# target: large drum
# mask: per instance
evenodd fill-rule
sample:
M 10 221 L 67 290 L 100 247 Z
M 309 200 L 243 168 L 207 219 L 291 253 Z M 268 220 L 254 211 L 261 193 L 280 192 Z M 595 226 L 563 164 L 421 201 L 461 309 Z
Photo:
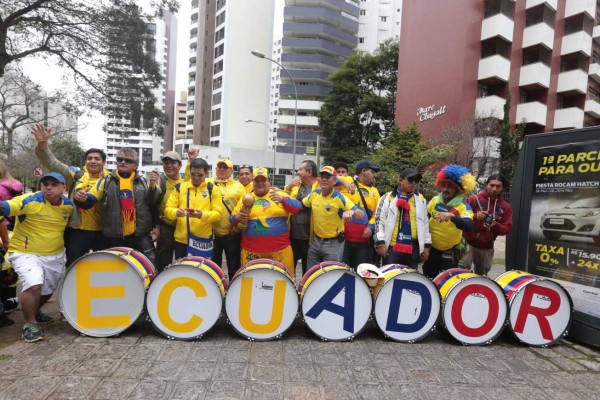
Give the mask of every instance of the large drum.
M 440 273 L 434 280 L 442 299 L 442 322 L 452 337 L 465 345 L 481 345 L 490 343 L 500 335 L 506 323 L 508 308 L 507 302 L 499 285 L 494 281 L 464 269 L 455 268 Z
M 217 264 L 208 259 L 200 257 L 187 257 L 178 260 L 164 269 L 153 281 L 148 291 L 146 303 L 147 310 L 151 323 L 157 331 L 169 339 L 182 340 L 191 340 L 200 338 L 215 325 L 222 312 L 223 301 L 228 285 L 226 277 Z
M 294 279 L 292 274 L 282 263 L 267 259 L 257 259 L 243 265 L 236 273 L 231 281 L 225 302 L 225 306 L 228 319 L 235 331 L 243 337 L 252 340 L 270 340 L 279 338 L 290 328 L 296 317 L 298 310 L 299 302 Z
M 300 294 L 302 314 L 307 325 L 312 332 L 323 340 L 339 341 L 352 339 L 365 328 L 371 314 L 373 301 L 369 287 L 365 281 L 355 272 L 345 264 L 333 261 L 329 261 L 317 265 L 308 270 L 303 277 L 298 289 Z
M 65 319 L 78 331 L 89 336 L 104 337 L 116 335 L 122 332 L 134 323 L 143 311 L 146 291 L 155 275 L 154 268 L 144 255 L 130 248 L 120 248 L 116 250 L 105 250 L 86 254 L 74 262 L 67 270 L 58 288 L 59 303 Z
M 545 347 L 555 343 L 566 334 L 571 322 L 573 310 L 573 302 L 568 292 L 560 285 L 554 281 L 530 274 L 526 272 L 513 270 L 506 272 L 496 278 L 496 282 L 502 287 L 510 305 L 509 322 L 510 328 L 518 340 L 529 345 Z
M 425 338 L 434 328 L 440 313 L 440 295 L 435 285 L 426 277 L 415 270 L 400 264 L 385 265 L 381 270 L 384 275 L 383 282 L 377 285 L 373 290 L 373 295 L 375 303 L 374 310 L 375 321 L 385 336 L 397 341 L 411 343 Z

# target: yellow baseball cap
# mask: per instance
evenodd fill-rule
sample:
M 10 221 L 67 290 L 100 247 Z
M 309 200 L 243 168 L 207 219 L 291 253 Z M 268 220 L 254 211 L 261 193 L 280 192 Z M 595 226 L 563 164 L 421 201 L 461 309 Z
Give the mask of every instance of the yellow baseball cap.
M 323 166 L 320 171 L 320 174 L 327 174 L 333 176 L 337 176 L 337 171 L 331 166 Z
M 269 176 L 267 168 L 263 167 L 259 167 L 254 169 L 254 174 L 253 179 L 255 179 L 259 176 L 262 176 L 268 179 L 269 179 Z
M 217 163 L 217 167 L 220 164 L 224 164 L 229 168 L 233 168 L 233 164 L 231 160 L 227 159 L 220 159 Z

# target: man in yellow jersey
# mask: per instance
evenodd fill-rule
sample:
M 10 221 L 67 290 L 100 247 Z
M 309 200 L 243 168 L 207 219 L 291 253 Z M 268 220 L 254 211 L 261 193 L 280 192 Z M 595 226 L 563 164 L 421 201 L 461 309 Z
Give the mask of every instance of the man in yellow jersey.
M 266 258 L 281 262 L 294 274 L 295 266 L 293 262 L 293 254 L 290 242 L 288 220 L 290 214 L 280 202 L 273 200 L 271 193 L 271 183 L 267 169 L 263 167 L 254 169 L 253 192 L 249 194 L 253 197 L 254 201 L 249 213 L 243 212 L 243 201 L 239 201 L 233 213 L 232 222 L 236 226 L 242 222 L 247 223 L 247 227 L 241 230 L 241 264 L 260 258 Z M 281 196 L 286 196 L 284 192 L 276 191 Z
M 367 217 L 363 220 L 359 220 L 355 218 L 349 221 L 345 222 L 345 241 L 343 258 L 343 262 L 356 270 L 359 264 L 366 263 L 374 263 L 374 244 L 372 241 L 372 237 L 375 230 L 375 212 L 380 199 L 379 193 L 376 187 L 374 186 L 376 174 L 380 167 L 367 160 L 361 160 L 355 164 L 356 177 L 355 182 L 356 191 L 350 198 L 356 205 L 366 213 Z
M 310 208 L 305 208 L 290 218 L 290 239 L 294 257 L 294 267 L 300 259 L 303 276 L 309 268 L 307 258 L 310 245 L 311 223 L 311 212 Z M 297 169 L 297 178 L 294 178 L 291 183 L 285 187 L 285 192 L 289 194 L 291 198 L 301 201 L 314 189 L 318 188 L 318 170 L 315 162 L 311 160 L 304 160 Z
M 164 173 L 159 174 L 158 171 L 152 171 L 149 176 L 160 183 L 160 191 L 158 211 L 160 221 L 158 226 L 155 230 L 157 246 L 156 247 L 156 268 L 161 271 L 168 265 L 172 263 L 175 245 L 175 227 L 177 220 L 174 218 L 168 218 L 165 214 L 165 208 L 170 196 L 174 189 L 184 182 L 184 177 L 180 171 L 182 164 L 181 156 L 176 151 L 167 151 L 162 158 L 163 169 Z
M 201 158 L 196 158 L 190 162 L 190 170 L 191 180 L 182 183 L 172 190 L 164 211 L 165 217 L 171 220 L 176 220 L 176 227 L 174 232 L 175 244 L 175 257 L 179 258 L 191 255 L 209 258 L 213 256 L 213 223 L 219 221 L 223 212 L 220 189 L 211 182 L 206 181 L 208 166 L 207 162 Z
M 253 167 L 248 165 L 242 165 L 238 167 L 238 182 L 244 186 L 246 193 L 250 193 L 253 189 Z
M 349 175 L 348 171 L 349 171 L 347 163 L 343 162 L 336 162 L 331 166 L 336 170 L 337 174 L 338 181 L 336 183 L 335 188 L 339 191 L 344 195 L 349 196 L 355 194 L 355 187 L 353 177 Z
M 101 205 L 102 209 L 103 234 L 108 238 L 110 246 L 124 246 L 133 248 L 141 252 L 155 265 L 155 249 L 150 234 L 158 220 L 158 199 L 161 192 L 156 175 L 152 176 L 148 180 L 137 172 L 138 160 L 138 152 L 131 148 L 121 148 L 116 155 L 117 170 L 104 177 L 87 192 L 83 190 L 78 190 L 74 198 L 76 205 L 84 209 L 90 209 L 97 203 Z
M 359 219 L 364 217 L 365 213 L 361 210 L 349 199 L 334 188 L 336 180 L 336 170 L 331 166 L 325 166 L 320 169 L 319 180 L 321 188 L 313 190 L 310 194 L 301 201 L 282 196 L 275 191 L 272 195 L 273 201 L 280 201 L 291 213 L 296 213 L 305 208 L 311 208 L 311 218 L 314 234 L 308 253 L 308 265 L 313 266 L 324 261 L 342 261 L 344 242 L 344 221 L 348 221 L 354 216 Z
M 46 128 L 40 124 L 36 124 L 31 130 L 37 142 L 35 152 L 42 165 L 49 171 L 61 174 L 65 179 L 69 195 L 71 200 L 78 189 L 87 190 L 96 184 L 103 177 L 110 173 L 105 170 L 106 160 L 106 155 L 103 150 L 95 148 L 88 149 L 85 153 L 85 164 L 82 170 L 76 172 L 72 170 L 65 164 L 56 159 L 49 149 L 48 142 L 52 132 L 52 128 Z M 102 233 L 102 217 L 100 205 L 96 205 L 89 210 L 77 209 L 71 215 L 65 235 L 66 257 L 66 265 L 70 266 L 74 261 L 90 251 L 102 250 L 108 248 L 108 242 Z
M 63 274 L 65 253 L 63 236 L 69 219 L 74 210 L 74 203 L 63 193 L 66 189 L 66 180 L 61 174 L 54 172 L 45 174 L 40 180 L 41 191 L 28 195 L 19 196 L 7 201 L 0 202 L 0 216 L 18 216 L 9 247 L 9 260 L 21 281 L 22 287 L 20 302 L 25 323 L 23 327 L 22 338 L 29 343 L 44 339 L 44 334 L 38 324 L 52 322 L 53 318 L 41 312 L 41 308 L 52 295 L 56 289 Z
M 431 237 L 429 227 L 429 220 L 426 201 L 423 195 L 417 192 L 417 186 L 423 176 L 415 169 L 408 168 L 401 171 L 398 186 L 383 196 L 379 202 L 376 213 L 376 219 L 375 244 L 378 255 L 382 257 L 383 264 L 401 264 L 417 270 L 419 262 L 424 262 L 428 260 L 431 244 Z
M 443 270 L 457 267 L 459 261 L 464 254 L 464 250 L 461 241 L 464 232 L 470 232 L 473 226 L 473 212 L 471 207 L 465 200 L 466 196 L 475 189 L 476 184 L 475 179 L 465 167 L 453 164 L 446 166 L 438 173 L 435 183 L 441 191 L 439 195 L 431 199 L 428 205 L 429 220 L 432 245 L 428 259 L 423 266 L 423 273 L 430 278 L 434 278 Z

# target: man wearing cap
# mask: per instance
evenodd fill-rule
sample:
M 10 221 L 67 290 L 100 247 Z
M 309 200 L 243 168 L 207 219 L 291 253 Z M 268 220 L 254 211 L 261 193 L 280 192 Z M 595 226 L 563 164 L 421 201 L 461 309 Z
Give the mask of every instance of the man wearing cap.
M 162 271 L 167 265 L 171 264 L 175 247 L 175 232 L 177 219 L 173 218 L 168 218 L 165 214 L 165 208 L 170 196 L 174 189 L 184 182 L 184 176 L 180 171 L 182 164 L 181 156 L 176 151 L 168 151 L 162 156 L 163 172 L 159 174 L 157 170 L 151 171 L 149 175 L 150 179 L 160 182 L 160 190 L 158 211 L 159 217 L 159 224 L 154 231 L 157 243 L 156 250 L 156 266 L 158 271 Z M 153 190 L 156 190 L 157 185 Z
M 37 124 L 32 127 L 31 131 L 37 142 L 35 150 L 36 156 L 47 170 L 61 174 L 65 180 L 69 196 L 72 200 L 77 190 L 87 190 L 96 185 L 101 178 L 109 174 L 105 169 L 106 161 L 106 155 L 103 150 L 95 148 L 88 149 L 85 153 L 85 164 L 82 170 L 75 171 L 70 167 L 56 159 L 49 149 L 48 142 L 52 132 L 52 128 L 45 128 L 42 124 Z M 108 248 L 108 242 L 102 233 L 102 220 L 101 207 L 97 205 L 87 210 L 77 209 L 71 214 L 65 234 L 66 258 L 67 266 L 71 265 L 74 261 L 90 251 L 102 250 Z
M 290 238 L 294 259 L 294 267 L 300 259 L 303 275 L 308 271 L 308 264 L 307 257 L 310 244 L 310 237 L 312 229 L 311 218 L 311 208 L 305 208 L 290 218 Z M 297 178 L 294 178 L 290 184 L 285 187 L 285 192 L 292 198 L 301 201 L 313 190 L 319 187 L 318 182 L 318 170 L 315 162 L 311 160 L 304 160 L 297 169 Z
M 73 202 L 63 193 L 66 189 L 66 179 L 58 172 L 49 172 L 40 179 L 41 191 L 29 195 L 19 196 L 7 201 L 0 202 L 0 216 L 18 216 L 8 250 L 10 263 L 21 280 L 22 288 L 20 302 L 25 323 L 23 327 L 22 338 L 29 343 L 44 339 L 44 334 L 38 324 L 52 322 L 53 318 L 41 312 L 41 308 L 55 291 L 63 274 L 65 253 L 63 236 L 69 219 L 75 208 Z
M 207 162 L 201 158 L 196 158 L 190 162 L 190 172 L 191 180 L 180 183 L 172 189 L 164 210 L 165 218 L 176 221 L 176 227 L 174 233 L 174 249 L 176 258 L 192 255 L 210 258 L 213 254 L 213 223 L 220 220 L 223 211 L 220 189 L 211 182 L 207 182 L 208 168 Z M 188 245 L 190 237 L 194 239 L 199 249 L 190 249 Z
M 418 269 L 418 263 L 427 261 L 431 246 L 431 236 L 429 228 L 429 220 L 426 201 L 423 195 L 417 192 L 417 185 L 423 177 L 416 169 L 408 168 L 401 171 L 399 181 L 399 185 L 380 198 L 376 213 L 376 220 L 375 243 L 377 254 L 383 258 L 383 264 L 399 264 L 408 266 L 414 269 Z
M 471 231 L 473 224 L 473 214 L 471 206 L 465 200 L 466 195 L 475 189 L 475 179 L 465 167 L 453 164 L 442 168 L 436 178 L 435 184 L 441 191 L 439 195 L 431 199 L 428 205 L 428 212 L 430 216 L 430 228 L 432 244 L 429 257 L 422 267 L 425 275 L 432 279 L 444 270 L 457 267 L 460 260 L 466 248 L 461 241 L 463 233 Z
M 359 208 L 365 212 L 367 216 L 364 220 L 355 218 L 345 222 L 345 241 L 342 261 L 356 270 L 358 265 L 364 263 L 374 263 L 374 244 L 372 241 L 372 236 L 375 230 L 375 212 L 380 199 L 379 191 L 374 186 L 376 173 L 381 168 L 368 160 L 361 160 L 355 164 L 356 179 L 354 181 L 356 190 L 351 199 Z
M 222 159 L 217 162 L 216 178 L 213 182 L 219 187 L 222 197 L 223 211 L 220 220 L 213 224 L 214 236 L 214 252 L 213 261 L 223 268 L 223 252 L 225 252 L 227 263 L 227 268 L 229 279 L 232 279 L 234 274 L 240 267 L 240 234 L 232 232 L 231 218 L 234 210 L 239 201 L 246 193 L 244 186 L 232 178 L 233 172 L 233 164 L 231 160 L 226 159 Z
M 249 261 L 261 258 L 271 259 L 283 263 L 294 275 L 295 267 L 293 260 L 293 254 L 290 242 L 288 220 L 290 213 L 279 201 L 274 201 L 271 193 L 275 192 L 282 197 L 288 196 L 282 191 L 272 189 L 268 171 L 263 167 L 259 167 L 254 170 L 253 191 L 249 195 L 253 197 L 254 201 L 249 213 L 242 212 L 244 199 L 239 201 L 233 213 L 232 222 L 236 226 L 243 222 L 247 222 L 247 227 L 241 230 L 241 261 L 242 265 Z
M 148 180 L 137 172 L 138 160 L 138 154 L 136 150 L 131 148 L 121 148 L 116 155 L 117 170 L 104 177 L 87 192 L 83 190 L 78 190 L 74 198 L 76 205 L 84 209 L 91 209 L 97 202 L 102 208 L 103 234 L 108 238 L 111 246 L 124 246 L 133 248 L 143 253 L 155 265 L 155 248 L 150 235 L 151 231 L 158 222 L 158 199 L 161 193 L 158 183 L 158 174 L 150 175 Z
M 336 170 L 331 166 L 323 166 L 320 171 L 319 178 L 320 188 L 314 190 L 301 201 L 285 197 L 276 192 L 272 192 L 272 199 L 282 203 L 286 209 L 292 213 L 296 213 L 305 208 L 311 208 L 311 222 L 313 229 L 312 241 L 308 253 L 308 265 L 313 266 L 324 261 L 341 261 L 344 247 L 344 221 L 348 221 L 354 216 L 360 219 L 366 214 L 349 199 L 334 188 L 336 180 Z
M 244 186 L 246 194 L 250 193 L 253 189 L 253 167 L 248 165 L 243 165 L 238 167 L 238 182 Z

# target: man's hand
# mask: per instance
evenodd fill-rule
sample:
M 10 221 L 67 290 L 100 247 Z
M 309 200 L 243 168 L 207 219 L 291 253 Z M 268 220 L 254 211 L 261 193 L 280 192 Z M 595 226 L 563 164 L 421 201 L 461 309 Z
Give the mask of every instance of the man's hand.
M 40 124 L 36 124 L 30 129 L 35 138 L 37 142 L 36 149 L 44 151 L 48 149 L 48 140 L 51 136 L 52 128 L 46 128 Z
M 239 223 L 240 222 L 246 222 L 248 219 L 248 214 L 245 213 L 241 211 L 239 213 L 234 215 L 234 219 Z
M 383 258 L 387 257 L 388 253 L 388 251 L 387 246 L 383 245 L 384 246 L 378 246 L 376 249 L 377 254 L 381 257 Z
M 281 203 L 283 199 L 283 197 L 278 191 L 276 188 L 271 188 L 270 191 L 270 196 L 271 200 L 277 203 Z
M 158 170 L 156 169 L 149 173 L 149 180 L 148 178 L 149 186 L 152 190 L 153 189 L 157 186 L 156 185 L 160 178 L 160 174 Z
M 440 212 L 436 214 L 434 218 L 439 222 L 453 221 L 454 218 L 454 214 L 450 212 Z
M 160 239 L 160 226 L 156 226 L 152 229 L 151 233 L 152 241 L 154 242 L 158 242 Z
M 363 232 L 362 235 L 362 237 L 367 238 L 371 237 L 373 235 L 373 231 L 368 227 L 366 227 Z
M 423 254 L 422 252 L 420 256 L 421 261 L 426 262 L 429 258 L 430 249 L 428 248 L 424 248 Z
M 293 187 L 302 185 L 301 184 L 301 182 L 300 178 L 296 177 L 297 178 L 293 178 L 291 182 L 286 187 L 285 185 L 285 189 L 287 192 L 291 192 L 293 188 Z
M 483 220 L 487 217 L 488 213 L 483 211 L 480 211 L 476 213 L 475 216 L 477 220 Z
M 87 199 L 87 192 L 89 191 L 90 187 L 89 187 L 84 190 L 78 190 L 75 195 L 74 198 L 74 200 L 81 202 L 85 202 Z
M 343 213 L 343 217 L 344 221 L 351 221 L 352 217 L 355 213 L 355 211 L 353 210 L 348 210 Z
M 199 149 L 197 148 L 189 148 L 187 153 L 189 162 L 190 162 L 198 157 L 199 153 Z

